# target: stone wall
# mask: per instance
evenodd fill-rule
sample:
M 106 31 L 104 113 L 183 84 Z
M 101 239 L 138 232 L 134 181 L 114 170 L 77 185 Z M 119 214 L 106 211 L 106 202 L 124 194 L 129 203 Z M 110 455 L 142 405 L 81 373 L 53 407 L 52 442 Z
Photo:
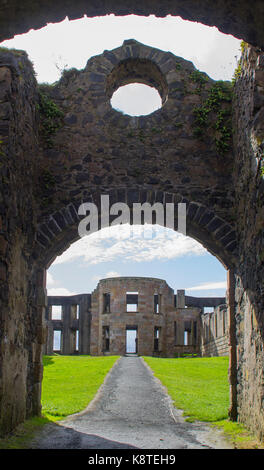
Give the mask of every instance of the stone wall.
M 226 305 L 220 305 L 226 298 L 207 298 L 185 297 L 185 290 L 178 290 L 176 296 L 164 280 L 152 278 L 122 277 L 101 280 L 92 294 L 85 294 L 73 296 L 66 296 L 48 297 L 48 306 L 46 310 L 46 317 L 48 332 L 46 345 L 44 349 L 45 354 L 52 354 L 55 350 L 53 345 L 54 331 L 61 331 L 61 347 L 55 351 L 64 355 L 75 354 L 85 354 L 100 355 L 104 354 L 123 355 L 127 353 L 126 330 L 137 330 L 135 352 L 141 355 L 168 357 L 181 357 L 187 354 L 208 356 L 228 354 L 229 329 Z M 61 318 L 52 318 L 52 306 L 61 306 Z M 204 306 L 208 304 L 216 306 L 213 314 L 202 314 Z M 79 334 L 79 343 L 77 348 L 76 341 L 76 334 L 77 330 Z M 186 299 L 192 306 L 186 307 Z M 77 305 L 79 307 L 77 316 Z
M 80 202 L 90 201 L 97 202 L 101 216 L 100 195 L 109 193 L 111 202 L 126 202 L 130 209 L 134 203 L 185 202 L 187 209 L 187 234 L 198 240 L 228 268 L 233 270 L 236 282 L 235 312 L 237 325 L 238 368 L 231 370 L 237 384 L 239 418 L 262 437 L 264 428 L 263 401 L 264 397 L 263 354 L 263 281 L 264 277 L 263 212 L 263 53 L 251 47 L 246 48 L 241 66 L 241 73 L 234 90 L 233 113 L 234 143 L 230 143 L 226 152 L 219 152 L 219 135 L 214 128 L 219 119 L 219 113 L 211 110 L 210 129 L 203 133 L 197 126 L 197 116 L 202 119 L 201 110 L 211 95 L 215 82 L 202 75 L 188 62 L 169 54 L 128 40 L 123 46 L 90 60 L 83 71 L 72 70 L 64 75 L 57 86 L 38 89 L 32 67 L 24 53 L 0 50 L 0 150 L 1 154 L 0 247 L 1 316 L 0 333 L 0 387 L 1 433 L 7 432 L 26 417 L 40 412 L 40 397 L 42 372 L 41 355 L 44 338 L 44 310 L 46 303 L 45 270 L 57 255 L 78 239 L 79 209 Z M 109 92 L 115 88 L 115 71 L 124 60 L 127 65 L 133 59 L 143 81 L 147 81 L 145 63 L 146 59 L 151 73 L 158 66 L 163 78 L 155 84 L 164 96 L 168 93 L 162 108 L 148 117 L 134 119 L 114 111 L 109 105 Z M 225 94 L 218 111 L 231 114 L 230 96 Z M 44 94 L 55 115 L 51 124 L 44 112 L 47 101 L 42 100 Z M 95 294 L 92 307 L 95 311 L 101 306 Z M 102 317 L 97 318 L 97 331 L 102 327 Z M 173 227 L 177 228 L 177 213 Z M 158 80 L 156 72 L 152 78 Z
M 104 351 L 103 336 L 103 328 L 108 326 L 110 333 L 110 342 L 109 353 L 116 355 L 124 355 L 126 352 L 126 328 L 137 328 L 137 352 L 141 355 L 153 355 L 154 349 L 154 328 L 157 327 L 161 329 L 159 344 L 159 354 L 167 356 L 167 330 L 166 319 L 168 310 L 172 308 L 174 299 L 172 290 L 163 280 L 151 278 L 132 278 L 112 278 L 103 280 L 98 284 L 97 288 L 92 294 L 92 306 L 91 311 L 92 315 L 91 336 L 91 355 L 101 355 Z M 127 292 L 138 292 L 138 305 L 133 311 L 129 312 L 129 308 L 127 304 Z M 160 295 L 161 303 L 159 307 L 159 313 L 154 313 L 154 294 Z M 110 293 L 110 312 L 104 310 L 104 294 Z
M 234 134 L 235 153 L 234 178 L 236 185 L 237 228 L 240 241 L 239 252 L 239 262 L 236 273 L 236 287 L 235 291 L 238 357 L 237 374 L 238 406 L 239 419 L 244 422 L 263 437 L 264 427 L 264 416 L 263 412 L 264 396 L 264 348 L 263 344 L 264 336 L 264 281 L 264 182 L 262 170 L 263 166 L 264 134 L 264 54 L 259 50 L 245 45 L 243 56 L 240 66 L 240 71 L 234 90 Z
M 44 335 L 42 326 L 43 310 L 45 303 L 45 284 L 44 273 L 37 265 L 32 255 L 32 247 L 34 243 L 36 223 L 35 188 L 33 184 L 38 158 L 38 118 L 37 107 L 38 97 L 32 65 L 23 51 L 10 52 L 0 49 L 0 179 L 1 183 L 0 204 L 0 379 L 0 433 L 7 432 L 28 416 L 40 413 L 40 398 L 42 374 L 41 351 Z
M 98 208 L 99 215 L 104 215 L 100 199 L 102 195 L 109 195 L 110 206 L 117 202 L 126 203 L 131 211 L 128 219 L 132 223 L 132 207 L 134 203 L 164 204 L 172 202 L 175 206 L 175 219 L 172 228 L 177 229 L 177 204 L 184 201 L 187 211 L 187 234 L 202 242 L 211 253 L 220 258 L 226 267 L 235 263 L 237 247 L 233 208 L 234 190 L 231 179 L 233 163 L 231 131 L 229 137 L 224 140 L 221 131 L 222 113 L 230 122 L 231 110 L 231 83 L 217 83 L 195 69 L 191 63 L 173 55 L 143 45 L 133 40 L 126 40 L 122 46 L 90 59 L 84 69 L 80 71 L 73 69 L 64 73 L 62 79 L 54 86 L 42 86 L 39 90 L 61 110 L 63 117 L 52 135 L 47 135 L 46 128 L 42 126 L 40 145 L 38 207 L 38 228 L 34 253 L 42 265 L 46 267 L 52 259 L 79 237 L 77 229 L 81 218 L 78 212 L 81 203 L 94 202 Z M 164 102 L 161 109 L 147 116 L 133 117 L 121 113 L 111 108 L 110 97 L 116 86 L 136 80 L 154 84 L 160 92 Z M 46 122 L 44 115 L 42 124 Z
M 49 296 L 46 311 L 45 318 L 47 330 L 47 340 L 44 349 L 44 354 L 53 354 L 54 348 L 54 331 L 58 331 L 61 332 L 61 346 L 59 352 L 64 355 L 75 354 L 73 353 L 84 354 L 90 354 L 90 341 L 91 319 L 90 311 L 91 305 L 91 294 L 80 294 L 78 295 L 64 297 L 60 296 Z M 52 311 L 52 306 L 57 306 L 61 307 L 61 318 L 56 318 Z M 78 349 L 77 346 L 77 338 L 78 340 Z
M 229 356 L 229 321 L 227 307 L 226 305 L 221 305 L 216 307 L 213 312 L 209 313 L 203 314 L 201 318 L 202 326 L 201 351 L 202 356 Z

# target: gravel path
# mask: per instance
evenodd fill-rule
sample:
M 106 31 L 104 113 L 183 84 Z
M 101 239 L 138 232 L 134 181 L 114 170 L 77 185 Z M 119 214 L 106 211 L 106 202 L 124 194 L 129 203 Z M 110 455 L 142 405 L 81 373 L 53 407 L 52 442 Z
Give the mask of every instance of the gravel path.
M 220 432 L 203 423 L 188 423 L 183 420 L 181 411 L 174 408 L 170 399 L 164 388 L 154 376 L 141 357 L 122 357 L 116 362 L 96 396 L 85 411 L 69 417 L 63 421 L 46 425 L 41 433 L 37 436 L 32 444 L 32 448 L 43 449 L 178 449 L 227 449 L 233 447 L 223 437 Z

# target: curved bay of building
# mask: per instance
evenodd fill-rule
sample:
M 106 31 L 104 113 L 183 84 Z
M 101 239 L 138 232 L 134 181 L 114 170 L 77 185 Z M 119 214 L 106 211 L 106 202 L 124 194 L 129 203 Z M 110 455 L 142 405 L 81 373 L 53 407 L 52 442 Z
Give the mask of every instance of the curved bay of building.
M 226 301 L 225 297 L 196 297 L 186 296 L 184 290 L 177 290 L 176 294 L 166 281 L 161 279 L 145 277 L 114 277 L 100 280 L 95 290 L 91 293 L 68 296 L 48 297 L 48 306 L 46 311 L 47 340 L 44 348 L 44 354 L 60 353 L 64 355 L 77 354 L 106 355 L 118 355 L 133 354 L 164 357 L 182 357 L 186 355 L 201 356 L 219 356 L 228 355 L 229 349 L 229 322 Z

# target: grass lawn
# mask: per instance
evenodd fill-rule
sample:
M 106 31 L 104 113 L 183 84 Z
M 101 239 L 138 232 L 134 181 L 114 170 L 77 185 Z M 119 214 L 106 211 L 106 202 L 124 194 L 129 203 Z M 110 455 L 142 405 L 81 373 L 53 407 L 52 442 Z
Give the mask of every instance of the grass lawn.
M 155 375 L 166 388 L 168 393 L 172 399 L 175 407 L 182 410 L 187 422 L 196 420 L 208 422 L 224 431 L 231 439 L 235 447 L 240 448 L 263 448 L 263 444 L 258 442 L 243 425 L 228 420 L 229 396 L 228 365 L 229 360 L 228 357 L 192 358 L 184 358 L 170 359 L 164 358 L 144 357 L 145 362 L 149 365 Z
M 183 410 L 189 421 L 199 420 L 206 421 L 219 426 L 230 436 L 236 447 L 245 448 L 263 448 L 243 426 L 237 423 L 233 423 L 228 420 L 229 395 L 228 372 L 228 358 L 224 357 L 212 358 L 190 358 L 168 359 L 148 357 L 144 357 L 145 362 L 149 365 L 155 375 L 167 389 L 176 407 Z M 89 356 L 67 356 L 55 355 L 43 357 L 44 373 L 42 388 L 42 417 L 35 417 L 19 426 L 12 435 L 0 440 L 0 449 L 22 449 L 27 448 L 36 431 L 45 424 L 51 421 L 56 421 L 64 418 L 70 414 L 76 413 L 86 408 L 89 403 L 94 397 L 109 371 L 117 360 L 118 356 L 93 357 Z
M 44 372 L 42 386 L 42 417 L 35 417 L 26 421 L 17 427 L 13 433 L 0 440 L 0 449 L 27 449 L 36 432 L 47 423 L 65 418 L 67 415 L 79 412 L 86 408 L 95 395 L 110 370 L 118 358 L 118 356 L 93 357 L 89 356 L 69 356 L 54 355 L 43 357 Z
M 87 407 L 89 403 L 94 397 L 109 371 L 118 358 L 117 356 L 108 356 L 94 357 L 82 355 L 80 356 L 69 356 L 54 355 L 43 357 L 44 371 L 42 386 L 42 415 L 53 421 L 64 418 L 65 416 L 79 412 Z
M 84 410 L 95 396 L 105 377 L 115 363 L 119 356 L 103 356 L 99 357 L 83 356 L 65 356 L 56 355 L 52 356 L 43 356 L 44 371 L 42 385 L 42 416 L 32 418 L 27 420 L 16 428 L 13 433 L 0 440 L 0 449 L 25 449 L 30 448 L 30 443 L 37 431 L 51 421 L 57 421 L 64 418 L 69 415 Z
M 191 358 L 168 359 L 148 357 L 144 357 L 145 362 L 149 365 L 155 375 L 167 389 L 176 407 L 183 410 L 189 421 L 197 420 L 210 422 L 214 422 L 228 418 L 229 396 L 228 369 L 228 357 Z

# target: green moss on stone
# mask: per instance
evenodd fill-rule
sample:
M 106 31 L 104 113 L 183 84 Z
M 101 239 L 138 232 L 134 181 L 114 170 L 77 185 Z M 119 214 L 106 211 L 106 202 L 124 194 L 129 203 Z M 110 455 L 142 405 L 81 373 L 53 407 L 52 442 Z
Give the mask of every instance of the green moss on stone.
M 64 114 L 59 108 L 47 95 L 42 92 L 39 92 L 39 102 L 38 107 L 40 114 L 41 132 L 43 136 L 47 147 L 52 147 L 53 143 L 52 138 L 59 128 L 60 129 L 62 126 L 62 121 Z
M 194 117 L 193 132 L 195 137 L 202 139 L 206 134 L 209 127 L 213 127 L 216 132 L 215 139 L 215 144 L 218 154 L 223 154 L 230 150 L 232 133 L 231 112 L 232 90 L 231 86 L 227 83 L 222 81 L 218 81 L 209 89 L 208 97 L 202 105 L 194 108 L 193 111 Z M 213 111 L 216 115 L 216 120 L 209 120 L 209 116 Z M 222 108 L 223 104 L 229 104 L 229 107 Z

